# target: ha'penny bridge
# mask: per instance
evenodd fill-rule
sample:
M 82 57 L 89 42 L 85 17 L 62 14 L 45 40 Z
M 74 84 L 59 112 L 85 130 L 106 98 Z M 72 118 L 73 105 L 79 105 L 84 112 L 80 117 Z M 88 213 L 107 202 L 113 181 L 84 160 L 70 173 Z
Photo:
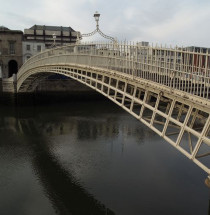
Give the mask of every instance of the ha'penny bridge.
M 46 50 L 31 58 L 21 67 L 17 74 L 8 79 L 3 79 L 3 91 L 16 94 L 27 92 L 33 92 L 41 81 L 53 74 L 60 74 L 73 79 L 97 91 L 121 107 L 172 145 L 206 172 L 209 179 L 210 171 L 210 54 L 206 51 L 197 51 L 179 47 L 171 48 L 164 47 L 140 46 L 139 44 L 117 43 L 113 41 L 110 43 L 78 43 L 71 45 Z

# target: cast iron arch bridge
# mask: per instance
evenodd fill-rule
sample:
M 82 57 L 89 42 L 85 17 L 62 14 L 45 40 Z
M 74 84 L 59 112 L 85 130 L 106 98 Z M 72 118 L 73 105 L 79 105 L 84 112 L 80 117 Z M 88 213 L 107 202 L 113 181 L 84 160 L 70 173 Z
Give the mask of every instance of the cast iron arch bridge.
M 159 135 L 172 145 L 201 168 L 210 176 L 210 55 L 206 50 L 198 51 L 175 47 L 176 48 L 141 46 L 137 44 L 119 43 L 95 43 L 77 44 L 53 48 L 40 53 L 28 60 L 12 78 L 3 81 L 4 91 L 17 93 L 22 92 L 30 92 L 35 90 L 40 81 L 53 73 L 64 75 L 80 82 L 99 92 L 124 109 Z

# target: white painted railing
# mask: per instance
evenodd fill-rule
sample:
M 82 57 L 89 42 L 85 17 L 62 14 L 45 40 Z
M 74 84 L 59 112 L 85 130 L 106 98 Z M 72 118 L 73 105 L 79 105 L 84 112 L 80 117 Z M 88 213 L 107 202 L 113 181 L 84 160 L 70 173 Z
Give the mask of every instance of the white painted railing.
M 66 64 L 71 63 L 84 65 L 92 67 L 96 67 L 105 68 L 122 72 L 133 76 L 133 78 L 138 77 L 154 82 L 201 97 L 208 100 L 210 97 L 210 55 L 207 50 L 201 50 L 197 51 L 184 48 L 174 47 L 176 48 L 169 48 L 146 46 L 142 46 L 125 43 L 87 43 L 83 44 L 77 44 L 54 48 L 54 49 L 47 50 L 29 59 L 20 69 L 17 76 L 17 81 L 21 78 L 27 70 L 40 66 L 48 64 Z

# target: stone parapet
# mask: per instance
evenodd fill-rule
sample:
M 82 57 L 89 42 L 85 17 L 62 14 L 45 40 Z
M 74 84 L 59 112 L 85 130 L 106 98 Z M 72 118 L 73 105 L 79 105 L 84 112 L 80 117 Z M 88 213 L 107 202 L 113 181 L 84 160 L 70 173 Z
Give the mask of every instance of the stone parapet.
M 16 93 L 16 84 L 13 83 L 15 82 L 8 80 L 4 80 L 3 78 L 2 85 L 2 92 L 7 93 Z
M 2 78 L 0 78 L 0 95 L 2 93 L 3 89 L 2 82 Z

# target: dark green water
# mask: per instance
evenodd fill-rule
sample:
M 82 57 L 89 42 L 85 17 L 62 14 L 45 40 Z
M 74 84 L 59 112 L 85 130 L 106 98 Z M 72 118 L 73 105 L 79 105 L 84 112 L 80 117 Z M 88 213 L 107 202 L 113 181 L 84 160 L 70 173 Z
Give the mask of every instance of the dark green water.
M 7 107 L 0 107 L 0 215 L 49 215 L 58 214 L 87 215 L 113 214 L 120 215 L 207 215 L 209 206 L 209 191 L 204 183 L 206 175 L 201 169 L 144 125 L 112 103 L 107 101 L 87 102 L 78 102 L 56 105 L 47 105 L 28 107 L 11 108 Z

